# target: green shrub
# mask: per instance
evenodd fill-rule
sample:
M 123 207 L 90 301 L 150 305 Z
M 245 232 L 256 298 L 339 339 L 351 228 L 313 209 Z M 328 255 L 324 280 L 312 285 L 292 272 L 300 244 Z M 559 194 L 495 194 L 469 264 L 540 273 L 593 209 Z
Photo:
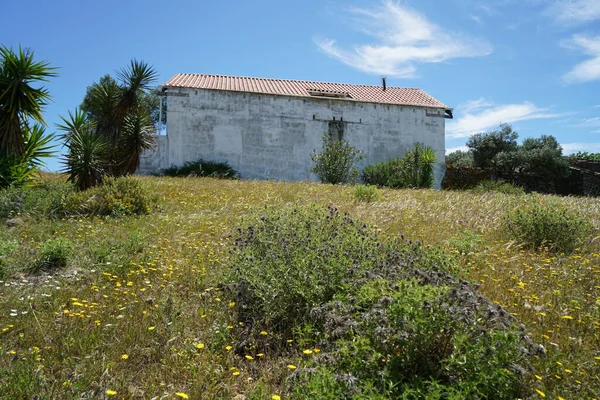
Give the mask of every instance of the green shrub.
M 284 210 L 268 209 L 262 217 L 257 216 L 235 235 L 235 252 L 230 259 L 229 284 L 224 287 L 233 294 L 242 328 L 236 328 L 231 332 L 239 334 L 238 354 L 265 349 L 273 353 L 293 348 L 284 341 L 292 335 L 300 349 L 319 347 L 320 353 L 296 371 L 293 387 L 289 390 L 293 398 L 453 398 L 482 398 L 511 399 L 528 395 L 524 384 L 529 354 L 543 355 L 543 348 L 532 343 L 524 332 L 518 331 L 510 314 L 484 297 L 471 285 L 450 275 L 456 267 L 451 258 L 439 250 L 399 238 L 384 241 L 369 227 L 332 208 L 307 206 Z M 264 329 L 270 333 L 266 337 L 258 333 Z
M 504 226 L 510 238 L 518 241 L 532 248 L 538 248 L 544 245 L 556 251 L 571 252 L 586 238 L 592 228 L 589 221 L 559 202 L 551 199 L 545 199 L 532 195 L 531 200 L 527 206 L 514 209 L 507 214 L 504 220 Z
M 211 161 L 205 161 L 201 159 L 198 160 L 185 162 L 182 167 L 172 166 L 162 171 L 162 175 L 174 177 L 183 176 L 211 177 L 225 179 L 239 179 L 238 173 L 226 163 L 223 163 Z
M 117 178 L 106 178 L 101 185 L 84 191 L 72 193 L 63 200 L 62 207 L 62 212 L 66 215 L 74 216 L 81 215 L 90 216 L 94 215 L 101 216 L 110 216 L 117 217 L 127 215 L 134 215 L 149 214 L 151 205 L 155 200 L 143 186 L 139 180 L 129 177 L 121 177 Z
M 23 187 L 19 188 L 15 187 L 0 190 L 0 218 L 9 218 L 19 214 L 23 214 L 41 217 L 46 217 L 55 215 L 60 208 L 63 198 L 73 191 L 73 185 L 66 183 L 41 183 L 41 184 Z
M 370 185 L 356 185 L 354 188 L 354 195 L 358 201 L 367 202 L 371 202 L 376 201 L 380 199 L 380 195 L 378 191 L 376 186 Z
M 362 179 L 366 184 L 375 185 L 382 187 L 401 188 L 430 188 L 433 184 L 433 166 L 436 160 L 435 154 L 431 148 L 417 143 L 413 149 L 409 151 L 401 158 L 392 159 L 375 164 L 367 166 L 363 169 Z
M 479 183 L 472 191 L 479 194 L 483 193 L 494 192 L 515 195 L 521 195 L 525 194 L 524 189 L 518 186 L 512 184 L 508 182 L 491 180 L 484 180 Z
M 312 307 L 331 300 L 334 295 L 343 289 L 343 280 L 349 268 L 356 264 L 367 270 L 379 253 L 380 243 L 371 235 L 371 231 L 365 226 L 340 213 L 334 208 L 325 209 L 317 206 L 288 209 L 268 209 L 263 217 L 256 217 L 247 228 L 241 229 L 236 240 L 237 250 L 231 264 L 230 281 L 244 283 L 248 298 L 238 300 L 244 303 L 250 313 L 283 330 L 289 330 L 307 320 Z
M 314 369 L 331 368 L 337 372 L 327 384 L 336 390 L 344 389 L 342 398 L 371 398 L 370 393 L 379 393 L 388 398 L 477 398 L 510 399 L 526 397 L 527 391 L 523 379 L 528 367 L 528 354 L 543 354 L 542 348 L 530 342 L 513 324 L 510 315 L 499 307 L 494 306 L 471 288 L 459 284 L 447 276 L 434 273 L 418 273 L 419 278 L 409 278 L 408 270 L 401 273 L 406 279 L 383 278 L 385 269 L 372 271 L 371 277 L 363 275 L 352 280 L 360 287 L 356 291 L 338 295 L 330 302 L 313 311 L 313 318 L 324 320 L 324 338 L 335 338 L 334 344 L 329 340 L 322 341 L 322 353 L 329 352 L 326 363 L 315 362 Z M 400 267 L 389 267 L 387 272 L 402 271 Z M 313 385 L 315 381 L 309 380 L 303 387 Z M 295 388 L 295 392 L 302 392 L 301 388 Z
M 406 185 L 402 178 L 403 158 L 395 158 L 389 160 L 365 166 L 362 172 L 362 176 L 361 177 L 363 182 L 368 185 L 374 185 L 379 187 L 402 188 L 406 187 Z
M 355 182 L 358 176 L 358 170 L 354 165 L 365 157 L 360 150 L 353 147 L 345 140 L 332 140 L 327 133 L 323 137 L 323 143 L 322 150 L 319 154 L 314 150 L 310 157 L 314 163 L 312 170 L 323 183 L 338 184 L 345 184 Z
M 43 271 L 50 271 L 55 269 L 64 268 L 67 264 L 68 259 L 71 254 L 73 245 L 68 239 L 62 238 L 58 238 L 49 240 L 43 244 L 40 250 L 40 256 L 30 265 L 29 272 L 34 274 Z

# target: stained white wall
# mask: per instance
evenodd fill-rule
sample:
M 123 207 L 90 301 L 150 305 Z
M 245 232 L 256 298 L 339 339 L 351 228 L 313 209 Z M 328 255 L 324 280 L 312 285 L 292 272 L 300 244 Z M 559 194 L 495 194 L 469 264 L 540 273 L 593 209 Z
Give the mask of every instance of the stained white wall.
M 143 154 L 140 173 L 150 173 L 169 166 L 199 159 L 228 162 L 244 178 L 250 179 L 305 180 L 317 180 L 310 170 L 313 165 L 310 155 L 314 149 L 320 150 L 322 146 L 322 137 L 329 129 L 329 122 L 335 119 L 344 121 L 344 138 L 353 146 L 365 152 L 366 157 L 357 165 L 360 169 L 366 165 L 402 155 L 418 141 L 433 148 L 438 160 L 435 170 L 435 187 L 439 188 L 444 174 L 445 132 L 444 110 L 438 109 L 376 104 L 334 99 L 308 98 L 213 90 L 189 89 L 169 89 L 188 96 L 168 96 L 167 136 L 160 137 L 157 151 Z

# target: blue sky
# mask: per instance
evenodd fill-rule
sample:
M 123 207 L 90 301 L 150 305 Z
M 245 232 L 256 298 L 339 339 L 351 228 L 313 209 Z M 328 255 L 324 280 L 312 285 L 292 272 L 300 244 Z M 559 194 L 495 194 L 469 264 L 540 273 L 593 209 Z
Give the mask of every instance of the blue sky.
M 33 50 L 37 59 L 45 59 L 58 68 L 59 76 L 46 85 L 54 100 L 46 107 L 45 118 L 53 132 L 60 117 L 79 105 L 87 87 L 103 75 L 125 67 L 133 57 L 149 62 L 159 73 L 158 85 L 177 73 L 204 73 L 369 84 L 380 84 L 380 76 L 387 76 L 389 85 L 421 88 L 454 109 L 455 120 L 447 120 L 446 147 L 451 150 L 461 148 L 471 134 L 492 129 L 502 123 L 511 123 L 522 139 L 547 134 L 556 136 L 567 154 L 576 151 L 600 152 L 600 0 L 445 0 L 364 1 L 354 0 L 308 0 L 289 2 L 271 0 L 173 1 L 168 2 L 127 0 L 115 1 L 30 0 L 5 2 L 0 18 L 0 43 L 9 47 L 23 46 Z M 48 166 L 51 171 L 60 168 L 58 160 L 53 158 Z

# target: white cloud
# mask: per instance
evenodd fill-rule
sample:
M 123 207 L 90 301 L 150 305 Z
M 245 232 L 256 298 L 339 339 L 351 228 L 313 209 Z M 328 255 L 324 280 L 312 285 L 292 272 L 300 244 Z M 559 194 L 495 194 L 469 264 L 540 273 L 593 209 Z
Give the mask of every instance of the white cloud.
M 469 150 L 469 148 L 465 145 L 461 146 L 453 147 L 449 148 L 446 148 L 445 153 L 447 155 L 456 151 L 461 151 L 465 152 Z
M 439 26 L 429 21 L 425 16 L 410 8 L 390 0 L 383 0 L 382 5 L 374 9 L 349 8 L 349 12 L 357 17 L 356 22 L 362 26 L 362 31 L 375 39 L 374 43 L 354 46 L 351 50 L 338 46 L 335 40 L 329 39 L 315 41 L 322 51 L 349 66 L 368 73 L 405 78 L 414 77 L 419 63 L 438 63 L 452 58 L 484 56 L 491 53 L 492 47 L 485 41 L 466 37 L 459 34 L 447 32 Z
M 503 123 L 513 123 L 518 121 L 558 117 L 558 114 L 549 113 L 547 109 L 539 108 L 534 104 L 529 102 L 525 102 L 521 104 L 514 104 L 496 105 L 482 99 L 469 102 L 456 108 L 454 113 L 457 118 L 446 125 L 446 138 L 462 138 L 494 128 Z
M 592 37 L 581 35 L 573 35 L 571 39 L 561 42 L 561 45 L 566 48 L 578 50 L 591 57 L 588 59 L 576 65 L 573 69 L 563 76 L 564 81 L 570 84 L 587 82 L 600 79 L 600 36 Z
M 477 23 L 477 24 L 482 25 L 483 23 L 482 18 L 480 16 L 472 14 L 470 17 L 470 19 L 471 19 Z
M 559 0 L 547 9 L 546 14 L 554 18 L 557 22 L 569 25 L 579 24 L 589 22 L 600 19 L 600 1 L 596 0 Z
M 581 152 L 585 152 L 594 153 L 600 152 L 600 143 L 593 143 L 575 142 L 573 143 L 562 143 L 561 145 L 563 149 L 564 154 L 567 155 L 581 151 Z

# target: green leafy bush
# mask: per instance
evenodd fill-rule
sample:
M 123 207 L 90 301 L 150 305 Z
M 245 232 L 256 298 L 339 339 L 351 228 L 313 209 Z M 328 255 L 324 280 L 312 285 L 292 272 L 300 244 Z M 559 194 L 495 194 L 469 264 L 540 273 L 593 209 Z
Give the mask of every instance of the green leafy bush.
M 198 160 L 185 162 L 182 167 L 172 166 L 162 171 L 162 175 L 174 177 L 182 176 L 211 177 L 225 179 L 239 179 L 238 173 L 226 163 L 207 161 L 200 159 Z
M 59 238 L 49 240 L 43 244 L 40 250 L 40 256 L 30 265 L 29 272 L 34 274 L 43 271 L 50 271 L 55 269 L 64 268 L 67 264 L 68 259 L 71 254 L 73 245 L 68 239 L 59 237 Z
M 504 226 L 510 238 L 519 241 L 532 248 L 538 248 L 544 245 L 556 251 L 571 252 L 586 238 L 592 228 L 589 221 L 559 202 L 550 199 L 546 200 L 536 196 L 532 196 L 531 201 L 527 206 L 515 209 L 509 212 L 504 220 Z
M 364 183 L 368 185 L 374 185 L 379 187 L 402 188 L 407 187 L 402 176 L 403 162 L 403 158 L 396 158 L 365 166 L 363 169 L 361 178 Z
M 358 176 L 358 170 L 354 165 L 364 158 L 364 154 L 359 150 L 353 147 L 346 140 L 332 140 L 327 133 L 323 137 L 323 143 L 322 150 L 319 154 L 315 151 L 311 154 L 311 158 L 314 163 L 312 170 L 323 183 L 339 184 L 354 183 Z
M 435 154 L 431 148 L 417 143 L 413 149 L 405 154 L 402 158 L 397 158 L 366 166 L 363 170 L 362 175 L 362 179 L 366 184 L 375 185 L 382 187 L 401 188 L 430 188 L 433 184 L 433 166 L 436 160 Z
M 356 185 L 354 188 L 354 195 L 358 201 L 367 202 L 371 202 L 376 201 L 380 199 L 380 195 L 378 191 L 376 186 L 370 185 Z
M 72 193 L 65 198 L 62 205 L 62 211 L 65 215 L 76 216 L 81 215 L 90 216 L 94 215 L 101 216 L 110 216 L 117 217 L 125 215 L 134 215 L 149 214 L 151 205 L 155 200 L 143 186 L 139 180 L 129 177 L 122 177 L 118 178 L 106 178 L 101 185 L 84 191 Z
M 479 194 L 483 193 L 494 192 L 515 195 L 524 195 L 525 193 L 524 189 L 518 186 L 512 184 L 508 182 L 500 181 L 488 180 L 484 180 L 479 183 L 472 191 Z

